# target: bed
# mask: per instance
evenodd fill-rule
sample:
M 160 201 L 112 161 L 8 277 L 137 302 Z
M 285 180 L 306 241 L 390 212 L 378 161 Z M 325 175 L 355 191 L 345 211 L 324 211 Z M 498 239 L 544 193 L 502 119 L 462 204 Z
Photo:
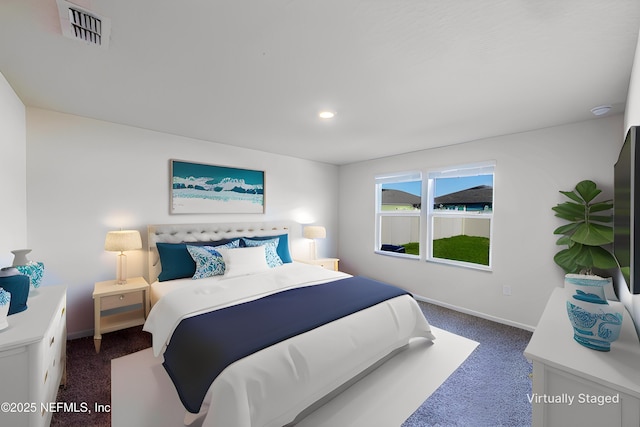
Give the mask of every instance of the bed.
M 148 229 L 149 278 L 153 306 L 144 327 L 153 337 L 153 353 L 160 358 L 185 408 L 184 424 L 197 424 L 210 427 L 231 425 L 241 427 L 291 425 L 399 352 L 413 340 L 434 340 L 430 326 L 412 296 L 397 288 L 368 279 L 293 261 L 290 254 L 290 230 L 287 224 L 235 223 L 220 224 L 150 225 Z M 186 266 L 189 256 L 196 271 Z M 221 345 L 219 339 L 231 340 Z

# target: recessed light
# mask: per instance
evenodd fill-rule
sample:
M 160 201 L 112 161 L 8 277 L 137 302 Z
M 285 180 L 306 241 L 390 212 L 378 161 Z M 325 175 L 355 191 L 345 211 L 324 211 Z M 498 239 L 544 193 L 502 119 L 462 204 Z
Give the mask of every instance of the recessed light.
M 611 110 L 612 106 L 610 105 L 603 105 L 592 108 L 590 111 L 596 116 L 601 116 L 606 114 Z
M 334 117 L 335 115 L 335 113 L 330 111 L 323 111 L 319 113 L 319 117 L 323 119 L 330 119 Z

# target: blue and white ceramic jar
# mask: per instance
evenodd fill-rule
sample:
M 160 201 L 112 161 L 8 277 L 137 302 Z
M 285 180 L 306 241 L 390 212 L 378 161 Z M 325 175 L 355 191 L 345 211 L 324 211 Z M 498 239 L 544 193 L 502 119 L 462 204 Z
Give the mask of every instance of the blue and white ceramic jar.
M 11 295 L 10 293 L 6 291 L 2 288 L 0 288 L 0 330 L 7 328 L 8 324 L 7 317 L 10 305 Z
M 575 294 L 578 289 L 588 294 L 595 294 L 600 298 L 606 300 L 607 298 L 607 289 L 610 288 L 610 292 L 613 292 L 612 278 L 604 278 L 594 275 L 570 274 L 565 274 L 564 287 L 566 291 L 567 298 L 569 299 Z
M 41 262 L 28 261 L 26 265 L 16 265 L 15 267 L 21 274 L 29 276 L 31 288 L 35 289 L 39 288 L 42 281 L 43 276 L 44 272 L 44 264 Z
M 621 308 L 614 307 L 605 299 L 593 293 L 587 293 L 577 288 L 576 292 L 566 303 L 568 315 L 574 330 L 574 337 L 575 341 L 588 348 L 600 351 L 610 351 L 611 343 L 618 339 L 620 332 L 623 319 Z

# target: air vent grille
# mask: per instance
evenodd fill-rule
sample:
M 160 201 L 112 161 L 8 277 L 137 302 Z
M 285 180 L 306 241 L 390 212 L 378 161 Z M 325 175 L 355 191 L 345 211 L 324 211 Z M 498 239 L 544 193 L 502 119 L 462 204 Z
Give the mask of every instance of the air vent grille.
M 90 43 L 101 44 L 102 32 L 102 23 L 100 19 L 92 15 L 69 7 L 69 18 L 75 37 Z
M 74 4 L 70 3 L 65 0 L 57 0 L 62 32 L 64 36 L 83 42 L 87 44 L 107 48 L 109 43 L 110 29 L 110 20 Z

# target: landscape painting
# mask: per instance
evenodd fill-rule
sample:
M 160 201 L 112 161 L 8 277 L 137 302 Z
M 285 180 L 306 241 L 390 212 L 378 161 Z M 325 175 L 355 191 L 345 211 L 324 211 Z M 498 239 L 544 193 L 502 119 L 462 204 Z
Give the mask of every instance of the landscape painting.
M 182 161 L 171 160 L 171 182 L 170 213 L 175 214 L 226 213 L 264 213 L 264 172 L 260 171 Z

